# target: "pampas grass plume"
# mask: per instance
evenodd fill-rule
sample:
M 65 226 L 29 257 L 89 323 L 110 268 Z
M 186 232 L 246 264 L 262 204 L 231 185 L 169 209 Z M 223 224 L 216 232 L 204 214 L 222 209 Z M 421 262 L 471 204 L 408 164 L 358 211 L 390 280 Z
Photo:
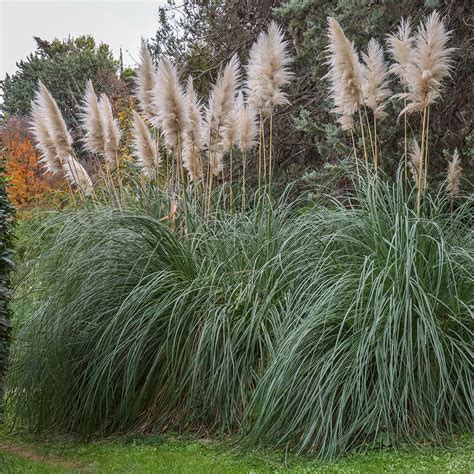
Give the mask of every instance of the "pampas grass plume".
M 189 76 L 187 83 L 185 98 L 188 118 L 188 126 L 184 137 L 183 164 L 189 175 L 191 181 L 202 179 L 202 169 L 201 152 L 205 143 L 205 139 L 203 133 L 203 122 L 201 109 L 201 105 L 194 90 L 193 79 Z
M 168 58 L 163 58 L 159 63 L 157 76 L 152 95 L 152 101 L 153 105 L 158 112 L 157 116 L 151 119 L 152 125 L 161 127 L 167 147 L 171 149 L 175 148 L 182 139 L 184 133 L 187 127 L 187 118 L 186 107 L 183 90 L 179 82 L 178 75 L 176 68 Z
M 335 19 L 330 17 L 328 20 L 328 27 L 327 34 L 329 42 L 327 49 L 329 70 L 325 77 L 329 80 L 331 86 L 330 90 L 330 94 L 334 104 L 334 112 L 343 117 L 339 121 L 344 128 L 352 126 L 353 122 L 349 119 L 359 108 L 363 101 L 363 71 L 358 54 L 354 46 L 353 42 L 349 41 L 341 27 Z
M 288 69 L 291 62 L 291 58 L 288 52 L 288 44 L 285 40 L 280 26 L 273 21 L 269 26 L 267 32 L 262 32 L 253 45 L 249 54 L 249 61 L 247 67 L 247 77 L 246 86 L 249 96 L 249 101 L 252 106 L 265 113 L 267 113 L 276 106 L 288 103 L 287 94 L 280 89 L 289 83 L 294 74 Z
M 37 146 L 42 153 L 47 169 L 51 171 L 57 171 L 61 167 L 63 162 L 72 152 L 72 138 L 62 115 L 57 104 L 43 83 L 39 80 L 38 89 L 34 100 L 33 111 L 33 131 L 36 139 L 43 142 Z M 52 151 L 54 147 L 54 158 Z
M 135 92 L 138 102 L 138 104 L 142 112 L 146 119 L 151 120 L 157 117 L 156 103 L 153 99 L 153 91 L 155 86 L 156 76 L 151 55 L 145 44 L 143 44 L 140 51 L 140 63 L 137 72 Z
M 227 118 L 224 126 L 222 130 L 222 149 L 224 153 L 229 152 L 235 143 L 236 145 L 238 141 L 239 130 L 238 117 L 237 104 L 236 100 L 233 105 L 232 111 Z
M 158 148 L 150 133 L 149 129 L 144 120 L 136 111 L 133 111 L 133 150 L 142 174 L 145 178 L 152 179 L 156 177 L 159 164 Z
M 376 118 L 382 118 L 387 115 L 384 109 L 387 103 L 387 99 L 392 93 L 388 87 L 388 67 L 384 59 L 384 54 L 383 49 L 378 41 L 372 38 L 368 44 L 367 53 L 363 53 L 364 68 L 363 66 L 364 80 L 363 85 L 364 101 L 367 106 L 372 109 Z
M 390 72 L 398 76 L 406 88 L 408 85 L 407 70 L 408 66 L 414 64 L 414 49 L 411 25 L 409 20 L 402 19 L 396 33 L 387 36 L 387 42 L 389 46 L 388 51 L 392 55 L 396 62 L 390 66 Z
M 453 199 L 459 197 L 460 193 L 460 184 L 462 173 L 463 168 L 461 166 L 461 162 L 458 150 L 456 148 L 453 155 L 452 160 L 448 163 L 447 180 L 447 186 L 446 188 L 449 194 Z
M 104 147 L 104 156 L 110 169 L 116 168 L 118 150 L 121 134 L 120 128 L 117 121 L 113 116 L 112 107 L 109 99 L 105 94 L 101 94 L 99 101 L 100 116 L 105 138 Z
M 256 110 L 245 104 L 244 98 L 242 92 L 239 92 L 237 100 L 238 144 L 241 151 L 246 152 L 257 144 L 256 137 L 258 133 L 256 115 Z
M 223 152 L 225 148 L 225 137 L 229 130 L 235 120 L 235 102 L 236 92 L 240 76 L 240 62 L 235 54 L 230 61 L 220 73 L 210 95 L 206 116 L 207 134 L 206 138 L 208 145 L 210 155 L 211 171 L 217 176 L 222 170 L 223 165 L 222 162 Z
M 435 10 L 419 27 L 414 40 L 413 64 L 407 64 L 405 77 L 408 85 L 408 92 L 404 95 L 409 101 L 409 105 L 400 113 L 420 111 L 437 101 L 441 96 L 443 80 L 450 76 L 452 65 L 451 55 L 454 49 L 446 47 L 452 33 L 446 30 L 446 27 Z
M 58 156 L 53 138 L 43 117 L 41 108 L 36 101 L 32 101 L 31 110 L 31 114 L 30 129 L 34 138 L 35 146 L 40 153 L 41 157 L 40 161 L 44 166 L 47 172 L 54 174 L 62 172 L 62 168 L 61 161 Z
M 412 176 L 416 187 L 422 186 L 422 190 L 426 185 L 423 180 L 423 176 L 420 175 L 420 171 L 422 163 L 423 157 L 422 152 L 418 143 L 416 139 L 413 139 L 411 142 L 409 159 L 410 157 L 409 165 Z
M 101 119 L 101 112 L 99 106 L 99 102 L 91 80 L 90 79 L 87 83 L 82 105 L 81 123 L 85 133 L 83 140 L 86 149 L 91 153 L 104 154 L 105 152 L 105 136 L 103 122 Z
M 66 158 L 63 164 L 63 168 L 66 179 L 68 180 L 70 184 L 75 186 L 81 190 L 85 194 L 83 195 L 89 196 L 93 194 L 93 187 L 92 182 L 87 172 L 84 168 L 73 156 L 69 155 Z
M 240 76 L 239 72 L 240 66 L 240 62 L 235 54 L 225 67 L 223 71 L 221 71 L 211 92 L 206 113 L 206 119 L 209 137 L 206 137 L 211 144 L 221 138 L 225 127 L 231 116 L 234 110 L 234 104 L 236 92 Z

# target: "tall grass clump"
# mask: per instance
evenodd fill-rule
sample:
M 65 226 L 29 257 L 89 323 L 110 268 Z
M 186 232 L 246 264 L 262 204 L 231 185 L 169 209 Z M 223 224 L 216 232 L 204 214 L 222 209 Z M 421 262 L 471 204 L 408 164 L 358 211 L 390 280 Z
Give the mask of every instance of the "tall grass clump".
M 79 206 L 50 214 L 34 236 L 25 265 L 17 272 L 17 329 L 9 381 L 8 402 L 19 425 L 34 429 L 88 434 L 146 430 L 241 434 L 248 441 L 331 458 L 355 449 L 423 440 L 439 440 L 459 430 L 472 430 L 472 364 L 470 358 L 474 295 L 473 197 L 464 195 L 461 159 L 454 151 L 445 185 L 434 194 L 428 183 L 430 106 L 442 98 L 442 84 L 451 69 L 449 34 L 438 14 L 433 14 L 413 31 L 406 21 L 387 42 L 397 65 L 388 66 L 382 44 L 372 38 L 361 56 L 336 20 L 329 18 L 327 59 L 330 94 L 341 127 L 351 133 L 356 172 L 343 202 L 326 198 L 309 204 L 302 199 L 289 203 L 287 194 L 276 200 L 272 191 L 273 161 L 273 113 L 288 100 L 284 88 L 291 79 L 289 47 L 280 28 L 273 22 L 251 48 L 243 80 L 237 54 L 221 68 L 204 107 L 190 76 L 184 88 L 176 63 L 161 57 L 156 71 L 147 48 L 142 48 L 135 92 L 141 113 L 133 112 L 133 153 L 138 166 L 134 170 L 121 165 L 117 150 L 121 134 L 108 97 L 97 97 L 91 83 L 86 88 L 81 119 L 84 148 L 98 159 L 107 183 L 104 193 L 74 155 L 71 136 L 52 97 L 41 83 L 32 110 L 33 132 L 48 171 L 62 173 L 82 200 Z M 397 176 L 388 178 L 383 147 L 377 136 L 378 121 L 387 116 L 389 98 L 403 98 L 405 146 Z M 401 79 L 403 92 L 390 97 L 389 72 Z M 410 112 L 419 117 L 419 131 L 407 117 Z
M 106 207 L 52 215 L 37 238 L 39 256 L 29 264 L 22 288 L 32 288 L 36 309 L 22 319 L 13 356 L 10 400 L 19 419 L 33 429 L 55 429 L 86 433 L 155 427 L 161 429 L 199 427 L 208 430 L 236 429 L 241 421 L 254 390 L 273 350 L 272 346 L 283 322 L 281 312 L 291 288 L 309 270 L 316 248 L 312 243 L 313 234 L 306 229 L 311 224 L 282 204 L 273 209 L 267 198 L 262 198 L 252 212 L 205 221 L 199 213 L 188 210 L 188 231 L 193 237 L 183 240 L 160 220 L 169 205 L 155 190 L 139 204 L 121 205 L 121 210 Z
M 348 209 L 340 205 L 321 214 L 317 231 L 323 241 L 322 254 L 304 291 L 304 298 L 298 295 L 289 302 L 292 317 L 284 318 L 286 329 L 275 346 L 269 366 L 259 384 L 249 415 L 252 439 L 326 457 L 332 457 L 362 446 L 384 446 L 426 439 L 437 440 L 458 430 L 472 430 L 472 362 L 470 353 L 472 341 L 474 293 L 473 199 L 469 199 L 454 212 L 450 212 L 450 200 L 443 193 L 427 201 L 424 215 L 418 217 L 414 211 L 416 195 L 406 202 L 401 179 L 398 184 L 373 183 L 363 187 L 357 207 Z

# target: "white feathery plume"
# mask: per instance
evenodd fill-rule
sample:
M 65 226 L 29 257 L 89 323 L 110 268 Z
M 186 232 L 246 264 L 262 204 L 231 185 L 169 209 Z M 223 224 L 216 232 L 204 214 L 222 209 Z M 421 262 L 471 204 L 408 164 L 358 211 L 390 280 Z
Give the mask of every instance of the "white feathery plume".
M 390 66 L 390 72 L 400 78 L 404 86 L 408 87 L 407 71 L 407 67 L 414 64 L 414 47 L 410 20 L 402 19 L 396 33 L 387 36 L 387 42 L 389 46 L 388 51 L 392 55 L 396 62 Z
M 40 80 L 39 87 L 35 97 L 36 109 L 35 115 L 42 117 L 43 126 L 48 129 L 50 140 L 54 145 L 56 156 L 56 165 L 52 165 L 52 170 L 61 165 L 64 159 L 72 153 L 72 139 L 62 115 L 56 102 L 51 95 L 48 90 Z
M 202 107 L 194 89 L 193 80 L 190 75 L 188 78 L 185 96 L 188 120 L 188 126 L 185 134 L 185 138 L 192 142 L 201 150 L 204 148 L 205 142 L 203 122 L 202 111 Z
M 189 177 L 190 181 L 197 181 L 201 179 L 203 175 L 202 166 L 201 154 L 199 148 L 193 143 L 185 141 L 183 151 L 183 167 L 187 170 Z
M 46 123 L 50 128 L 50 132 L 54 142 L 59 158 L 63 159 L 69 155 L 72 148 L 72 138 L 59 108 L 56 102 L 42 82 L 40 80 L 39 85 L 40 92 L 39 99 L 39 104 L 43 111 L 43 117 Z
M 214 153 L 212 153 L 209 159 L 210 161 L 210 167 L 211 171 L 214 175 L 215 176 L 219 176 L 220 172 L 221 174 L 223 170 L 223 153 L 220 149 L 216 149 Z
M 140 51 L 140 63 L 137 72 L 135 94 L 138 100 L 138 104 L 145 118 L 149 120 L 153 119 L 158 114 L 152 96 L 155 85 L 156 77 L 155 70 L 153 64 L 152 58 L 148 49 L 145 44 L 143 44 Z
M 31 116 L 30 129 L 33 135 L 36 147 L 40 153 L 41 157 L 40 161 L 44 166 L 47 172 L 54 174 L 62 172 L 61 161 L 57 155 L 56 148 L 48 127 L 42 115 L 41 109 L 36 101 L 32 101 L 31 108 Z
M 167 147 L 171 149 L 176 147 L 182 138 L 188 124 L 184 94 L 183 90 L 179 82 L 178 75 L 175 67 L 168 58 L 164 58 L 159 62 L 157 77 L 152 94 L 152 104 L 158 112 L 157 116 L 152 118 L 151 123 L 155 126 L 161 127 Z
M 362 55 L 364 63 L 363 69 L 364 79 L 363 85 L 364 101 L 367 106 L 372 109 L 376 118 L 382 118 L 387 115 L 384 109 L 387 104 L 387 98 L 392 94 L 388 86 L 388 68 L 384 58 L 384 54 L 383 49 L 378 41 L 372 38 L 368 43 L 367 52 Z
M 413 63 L 406 66 L 406 78 L 408 85 L 408 92 L 404 95 L 410 102 L 401 113 L 420 111 L 440 98 L 442 89 L 442 81 L 449 76 L 452 66 L 451 55 L 454 49 L 446 46 L 452 34 L 446 28 L 437 11 L 434 11 L 418 28 L 414 41 Z
M 341 126 L 342 130 L 352 130 L 354 127 L 354 120 L 352 115 L 343 115 L 339 117 L 338 121 Z
M 104 154 L 105 152 L 105 135 L 100 112 L 98 99 L 91 80 L 90 79 L 87 83 L 82 105 L 81 123 L 85 133 L 83 140 L 86 149 L 91 153 Z
M 65 176 L 69 183 L 75 186 L 80 189 L 87 196 L 93 195 L 93 187 L 92 182 L 87 172 L 84 168 L 73 156 L 69 155 L 65 159 L 63 163 L 63 169 Z
M 203 121 L 202 117 L 201 106 L 194 89 L 192 76 L 189 76 L 187 84 L 185 97 L 188 117 L 188 126 L 184 136 L 183 159 L 183 165 L 188 172 L 191 181 L 202 179 L 202 167 L 201 152 L 204 147 L 205 142 L 205 138 L 203 134 Z
M 116 166 L 118 149 L 121 135 L 120 128 L 117 121 L 113 116 L 112 107 L 109 99 L 105 94 L 101 94 L 99 101 L 99 106 L 100 116 L 105 138 L 104 149 L 104 156 L 108 164 L 110 169 L 114 169 Z
M 152 179 L 156 177 L 159 164 L 158 148 L 150 133 L 149 129 L 144 120 L 136 111 L 133 111 L 133 150 L 142 174 L 145 178 Z
M 421 185 L 423 190 L 426 186 L 426 183 L 424 181 L 423 176 L 420 176 L 420 172 L 422 164 L 423 158 L 421 150 L 416 138 L 411 141 L 410 153 L 409 158 L 410 158 L 409 165 L 412 176 L 416 186 L 418 187 Z
M 329 41 L 327 49 L 329 70 L 325 77 L 330 81 L 331 87 L 330 91 L 331 97 L 334 103 L 334 112 L 343 117 L 338 120 L 342 127 L 346 129 L 353 126 L 353 122 L 349 119 L 359 108 L 363 101 L 363 72 L 359 57 L 353 43 L 345 36 L 344 32 L 339 24 L 335 19 L 330 17 L 328 20 L 328 29 L 327 34 Z
M 222 170 L 222 162 L 225 134 L 233 118 L 236 91 L 239 80 L 239 72 L 240 62 L 235 54 L 224 69 L 219 75 L 210 95 L 206 116 L 207 134 L 206 138 L 211 158 L 210 160 L 212 172 L 217 176 Z
M 449 194 L 453 199 L 459 197 L 460 193 L 460 182 L 462 174 L 463 169 L 461 166 L 461 162 L 458 150 L 456 148 L 453 155 L 452 159 L 448 165 L 447 180 L 447 184 L 446 188 Z
M 257 144 L 256 137 L 258 133 L 257 125 L 256 112 L 253 108 L 245 104 L 242 92 L 239 92 L 237 100 L 238 144 L 241 151 L 246 152 Z
M 222 141 L 221 143 L 223 152 L 226 153 L 230 151 L 234 144 L 237 144 L 238 140 L 239 133 L 238 114 L 238 105 L 235 100 L 231 112 L 228 116 L 223 127 L 222 132 Z
M 247 76 L 246 87 L 248 91 L 250 104 L 254 107 L 266 114 L 273 108 L 279 105 L 288 103 L 287 94 L 280 89 L 289 83 L 293 75 L 288 67 L 291 62 L 291 58 L 288 52 L 288 43 L 284 38 L 281 28 L 273 20 L 268 28 L 267 32 L 262 32 L 252 46 L 249 55 L 249 61 L 247 67 Z

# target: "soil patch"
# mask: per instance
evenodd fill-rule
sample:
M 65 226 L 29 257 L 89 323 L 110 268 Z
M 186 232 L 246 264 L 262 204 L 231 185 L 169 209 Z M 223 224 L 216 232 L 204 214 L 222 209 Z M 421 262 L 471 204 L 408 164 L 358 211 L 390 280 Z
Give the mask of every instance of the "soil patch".
M 63 459 L 48 456 L 38 453 L 34 451 L 28 447 L 23 445 L 17 445 L 10 443 L 0 442 L 0 451 L 8 453 L 21 458 L 36 462 L 41 462 L 48 465 L 65 469 L 72 470 L 81 468 L 80 464 L 72 461 L 68 461 Z

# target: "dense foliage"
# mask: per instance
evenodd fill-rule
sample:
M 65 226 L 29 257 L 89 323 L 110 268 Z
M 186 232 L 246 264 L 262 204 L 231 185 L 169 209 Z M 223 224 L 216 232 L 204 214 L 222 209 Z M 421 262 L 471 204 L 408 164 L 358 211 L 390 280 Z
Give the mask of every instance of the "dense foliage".
M 270 203 L 264 194 L 248 212 L 226 215 L 220 211 L 208 222 L 191 207 L 188 211 L 186 236 L 181 236 L 159 220 L 168 209 L 158 192 L 151 190 L 138 202 L 51 215 L 38 235 L 32 252 L 40 254 L 26 265 L 28 297 L 18 304 L 22 321 L 14 354 L 14 367 L 11 372 L 12 402 L 17 417 L 31 428 L 89 433 L 136 429 L 229 431 L 241 430 L 253 442 L 281 446 L 330 457 L 358 447 L 442 437 L 459 429 L 470 429 L 470 373 L 469 350 L 472 327 L 474 245 L 472 229 L 472 198 L 451 213 L 451 201 L 441 195 L 425 201 L 420 217 L 413 211 L 415 196 L 406 199 L 402 186 L 380 182 L 362 186 L 349 207 L 334 203 L 306 208 Z
M 27 118 L 11 117 L 0 132 L 0 138 L 3 144 L 1 152 L 1 156 L 5 163 L 6 173 L 9 177 L 8 196 L 17 209 L 37 205 L 49 195 L 54 188 L 58 188 L 62 183 L 58 183 L 58 178 L 44 173 L 38 159 L 37 153 L 28 131 Z
M 66 123 L 73 129 L 77 126 L 75 117 L 87 80 L 92 79 L 100 91 L 121 88 L 116 74 L 118 70 L 118 63 L 113 57 L 108 45 L 104 44 L 97 45 L 94 39 L 89 36 L 82 36 L 74 39 L 46 41 L 35 37 L 37 48 L 26 60 L 22 60 L 17 64 L 18 70 L 12 75 L 7 74 L 4 80 L 0 81 L 0 89 L 3 96 L 3 103 L 0 108 L 3 114 L 22 116 L 29 114 L 31 103 L 40 80 L 50 89 L 65 114 Z
M 281 185 L 302 177 L 309 186 L 324 184 L 343 154 L 351 154 L 351 137 L 337 126 L 331 108 L 327 85 L 322 79 L 327 72 L 325 60 L 327 16 L 335 17 L 358 48 L 365 47 L 370 36 L 382 40 L 387 32 L 393 32 L 402 17 L 411 18 L 415 24 L 436 8 L 446 20 L 448 28 L 453 31 L 451 45 L 455 47 L 453 76 L 445 87 L 448 103 L 436 106 L 433 111 L 437 118 L 430 123 L 433 174 L 432 179 L 439 184 L 443 179 L 447 156 L 456 146 L 465 158 L 474 158 L 473 112 L 470 87 L 464 87 L 469 81 L 474 67 L 469 22 L 471 2 L 446 0 L 415 0 L 369 2 L 357 0 L 270 0 L 263 2 L 242 2 L 231 0 L 205 2 L 194 0 L 187 2 L 180 9 L 174 0 L 168 0 L 169 6 L 162 9 L 157 36 L 149 42 L 157 55 L 164 52 L 180 59 L 188 72 L 199 74 L 202 92 L 207 90 L 206 83 L 215 77 L 219 64 L 228 60 L 235 51 L 245 52 L 263 27 L 273 18 L 284 25 L 292 41 L 295 77 L 290 94 L 290 105 L 280 110 L 274 118 L 276 158 Z M 403 146 L 403 130 L 395 120 L 385 120 L 379 130 L 386 152 L 383 158 L 385 169 L 395 173 Z M 473 183 L 474 169 L 473 160 L 466 159 L 465 174 Z M 410 119 L 410 128 L 419 134 L 419 120 L 415 113 Z M 402 109 L 400 105 L 393 111 L 395 115 Z M 394 80 L 391 86 L 399 92 Z
M 3 410 L 4 377 L 6 372 L 10 337 L 10 314 L 9 310 L 10 290 L 10 272 L 12 268 L 12 223 L 14 215 L 14 209 L 7 196 L 7 181 L 5 171 L 4 162 L 0 158 L 0 419 L 2 418 Z

